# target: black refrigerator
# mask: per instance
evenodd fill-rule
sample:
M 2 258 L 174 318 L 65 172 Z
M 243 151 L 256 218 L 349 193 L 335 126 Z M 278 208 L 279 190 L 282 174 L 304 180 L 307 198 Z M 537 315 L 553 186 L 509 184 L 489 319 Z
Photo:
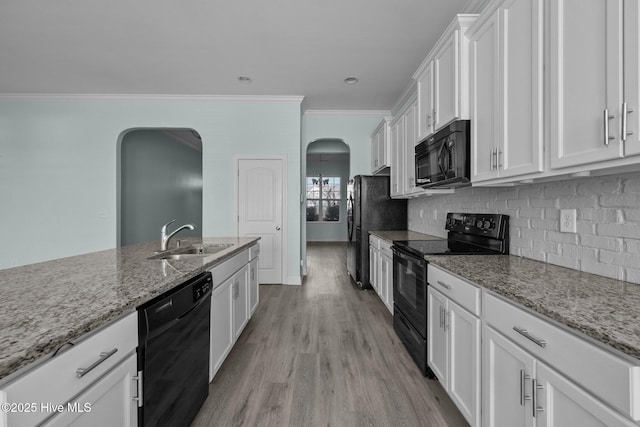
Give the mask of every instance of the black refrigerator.
M 363 289 L 371 287 L 369 277 L 369 231 L 407 230 L 407 200 L 390 198 L 390 176 L 372 176 L 358 175 L 349 181 L 347 192 L 347 221 L 348 229 L 347 270 L 352 279 Z

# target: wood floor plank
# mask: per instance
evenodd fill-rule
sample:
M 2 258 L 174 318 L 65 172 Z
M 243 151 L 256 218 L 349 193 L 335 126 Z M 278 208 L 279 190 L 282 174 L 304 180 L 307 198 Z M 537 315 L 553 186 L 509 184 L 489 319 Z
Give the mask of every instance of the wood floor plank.
M 340 242 L 308 245 L 308 275 L 301 286 L 261 285 L 258 308 L 211 384 L 209 396 L 192 425 L 197 427 L 210 426 L 402 426 L 456 427 L 468 425 L 438 382 L 424 378 L 393 330 L 392 316 L 373 290 L 359 290 L 346 273 L 346 246 Z

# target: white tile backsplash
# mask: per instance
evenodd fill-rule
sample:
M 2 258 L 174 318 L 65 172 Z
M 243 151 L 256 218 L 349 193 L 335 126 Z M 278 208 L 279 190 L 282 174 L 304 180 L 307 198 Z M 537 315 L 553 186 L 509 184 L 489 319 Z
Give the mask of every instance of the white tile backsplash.
M 445 237 L 444 224 L 447 212 L 500 213 L 510 215 L 510 251 L 512 255 L 521 256 L 630 282 L 640 283 L 640 172 L 618 175 L 575 179 L 555 182 L 496 188 L 470 187 L 455 190 L 454 194 L 429 196 L 408 200 L 409 230 Z M 577 233 L 561 233 L 559 225 L 560 209 L 577 209 Z

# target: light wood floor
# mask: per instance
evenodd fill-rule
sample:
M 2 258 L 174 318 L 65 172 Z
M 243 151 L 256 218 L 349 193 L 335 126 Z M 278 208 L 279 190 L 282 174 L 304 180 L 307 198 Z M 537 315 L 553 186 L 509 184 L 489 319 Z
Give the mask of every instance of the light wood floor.
M 467 424 L 437 381 L 424 378 L 393 331 L 391 315 L 374 291 L 361 291 L 353 285 L 346 271 L 346 245 L 335 244 L 310 244 L 308 248 L 308 275 L 302 286 L 260 285 L 260 301 L 256 312 L 211 384 L 208 398 L 192 426 L 463 426 Z

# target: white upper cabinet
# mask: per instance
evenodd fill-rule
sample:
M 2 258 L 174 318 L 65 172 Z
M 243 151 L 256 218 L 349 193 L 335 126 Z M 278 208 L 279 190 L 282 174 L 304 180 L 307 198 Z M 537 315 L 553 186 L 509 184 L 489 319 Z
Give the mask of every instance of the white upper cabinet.
M 390 166 L 390 156 L 389 152 L 390 146 L 389 142 L 390 138 L 390 133 L 389 118 L 384 118 L 376 128 L 371 136 L 371 168 L 373 174 L 378 173 Z
M 558 0 L 549 3 L 550 15 L 550 138 L 551 150 L 550 167 L 554 169 L 618 158 L 623 156 L 623 147 L 621 139 L 621 111 L 623 99 L 623 0 Z
M 640 7 L 638 1 L 626 1 L 624 4 L 624 35 L 625 39 L 624 48 L 624 102 L 621 120 L 627 120 L 621 124 L 624 131 L 622 136 L 626 138 L 624 143 L 625 155 L 629 155 L 640 154 L 640 38 L 640 33 L 639 29 L 640 21 Z
M 429 54 L 414 75 L 418 88 L 418 139 L 422 140 L 436 131 L 454 119 L 469 119 L 468 96 L 468 40 L 465 35 L 466 31 L 475 20 L 477 15 L 458 15 L 445 31 Z
M 391 156 L 390 167 L 390 195 L 395 198 L 403 196 L 404 190 L 404 182 L 403 178 L 404 168 L 404 117 L 401 115 L 393 120 L 391 123 L 390 134 L 390 152 Z
M 493 7 L 484 14 L 468 32 L 470 43 L 471 104 L 472 156 L 472 183 L 539 172 L 543 170 L 543 85 L 542 0 L 507 0 L 493 3 Z

